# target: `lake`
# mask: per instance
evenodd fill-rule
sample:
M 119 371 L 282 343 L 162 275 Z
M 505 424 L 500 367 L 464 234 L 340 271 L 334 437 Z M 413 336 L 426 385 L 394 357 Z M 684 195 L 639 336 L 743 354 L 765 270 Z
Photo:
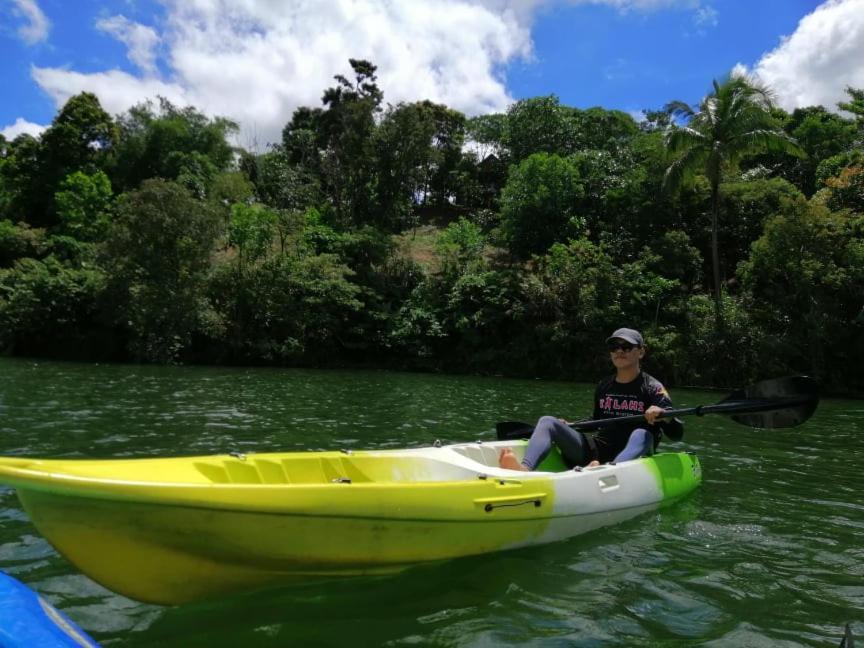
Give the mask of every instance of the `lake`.
M 115 595 L 82 575 L 39 536 L 10 488 L 0 488 L 0 567 L 43 595 L 106 646 L 523 646 L 838 646 L 845 622 L 852 622 L 856 637 L 864 637 L 864 401 L 823 399 L 813 419 L 793 430 L 751 430 L 718 415 L 687 419 L 684 441 L 662 447 L 695 452 L 701 459 L 705 482 L 695 494 L 671 507 L 556 544 L 423 566 L 392 576 L 295 587 L 173 608 L 143 604 Z M 136 457 L 243 452 L 410 447 L 493 438 L 496 420 L 533 420 L 546 413 L 574 419 L 591 413 L 592 384 L 362 371 L 91 365 L 0 358 L 0 454 L 41 457 Z M 719 401 L 726 393 L 671 389 L 676 406 L 691 406 Z

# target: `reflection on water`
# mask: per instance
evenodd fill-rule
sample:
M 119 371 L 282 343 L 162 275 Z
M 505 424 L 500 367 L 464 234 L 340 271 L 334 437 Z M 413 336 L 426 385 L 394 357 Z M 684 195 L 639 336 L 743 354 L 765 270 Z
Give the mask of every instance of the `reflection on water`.
M 674 506 L 558 544 L 425 566 L 394 576 L 308 585 L 177 608 L 144 605 L 110 593 L 78 573 L 39 536 L 9 489 L 0 489 L 0 567 L 34 588 L 107 646 L 418 646 L 560 645 L 597 646 L 703 645 L 708 646 L 837 646 L 849 620 L 856 635 L 864 635 L 864 509 L 861 440 L 864 436 L 864 405 L 859 401 L 826 401 L 807 425 L 790 431 L 754 431 L 717 416 L 688 421 L 685 441 L 668 447 L 695 451 L 702 460 L 705 481 L 699 493 Z M 7 455 L 104 457 L 206 454 L 231 450 L 254 451 L 402 447 L 491 438 L 496 420 L 533 420 L 544 413 L 574 418 L 590 413 L 591 385 L 373 372 L 103 366 L 0 359 L 0 452 Z M 717 393 L 672 391 L 677 404 L 688 406 L 720 400 Z

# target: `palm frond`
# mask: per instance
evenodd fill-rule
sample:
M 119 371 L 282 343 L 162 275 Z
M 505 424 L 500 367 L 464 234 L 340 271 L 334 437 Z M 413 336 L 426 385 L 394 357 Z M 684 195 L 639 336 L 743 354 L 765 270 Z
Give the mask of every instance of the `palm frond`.
M 666 130 L 664 137 L 667 149 L 673 152 L 677 152 L 691 147 L 707 145 L 708 141 L 704 134 L 700 131 L 689 126 L 671 127 Z
M 744 157 L 761 152 L 803 154 L 797 143 L 782 130 L 771 113 L 773 96 L 769 88 L 752 79 L 741 77 L 731 77 L 720 82 L 713 80 L 713 91 L 700 102 L 698 112 L 692 114 L 686 127 L 673 128 L 667 131 L 665 141 L 668 150 L 684 153 L 668 167 L 663 183 L 667 188 L 678 184 L 692 169 L 697 160 L 703 165 L 702 170 L 713 183 L 717 182 L 726 165 L 736 163 Z
M 803 158 L 807 155 L 794 139 L 785 133 L 767 129 L 757 129 L 739 134 L 730 140 L 730 148 L 736 149 L 741 154 L 746 154 L 756 152 L 784 153 Z
M 703 147 L 699 147 L 689 149 L 669 166 L 664 174 L 661 189 L 665 194 L 680 186 L 687 180 L 704 167 L 706 159 L 710 154 L 710 149 Z
M 664 106 L 664 111 L 677 118 L 691 118 L 695 113 L 691 106 L 682 101 L 676 100 L 668 103 Z

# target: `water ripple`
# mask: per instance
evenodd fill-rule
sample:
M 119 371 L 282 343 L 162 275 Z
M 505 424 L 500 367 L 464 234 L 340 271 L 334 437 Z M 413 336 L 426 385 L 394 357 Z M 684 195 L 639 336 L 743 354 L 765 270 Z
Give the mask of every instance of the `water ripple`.
M 679 504 L 606 529 L 552 545 L 425 566 L 394 577 L 298 587 L 176 608 L 143 605 L 113 594 L 78 573 L 38 535 L 10 489 L 0 489 L 0 566 L 43 594 L 107 646 L 281 646 L 285 645 L 456 646 L 837 646 L 847 621 L 864 637 L 864 547 L 864 476 L 861 471 L 864 408 L 860 402 L 827 400 L 810 423 L 792 431 L 749 430 L 718 416 L 689 421 L 684 441 L 666 447 L 695 451 L 703 462 L 704 488 Z M 590 410 L 590 385 L 373 372 L 81 365 L 0 359 L 0 407 L 3 454 L 21 456 L 137 457 L 261 451 L 414 447 L 441 442 L 491 439 L 495 420 L 533 420 L 546 413 L 577 418 Z M 675 391 L 676 402 L 685 406 L 718 401 L 717 393 Z

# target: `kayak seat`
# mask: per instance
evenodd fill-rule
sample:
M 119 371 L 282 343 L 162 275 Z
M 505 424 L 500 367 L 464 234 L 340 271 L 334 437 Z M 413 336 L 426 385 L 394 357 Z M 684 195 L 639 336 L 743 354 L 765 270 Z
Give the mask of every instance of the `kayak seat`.
M 556 472 L 565 472 L 571 470 L 565 463 L 560 451 L 557 447 L 554 447 L 547 456 L 537 467 L 537 471 Z
M 501 446 L 479 444 L 475 445 L 453 446 L 454 451 L 470 459 L 486 466 L 497 467 L 499 461 L 498 457 Z M 538 466 L 536 470 L 548 472 L 564 472 L 569 470 L 562 457 L 558 448 L 554 447 Z M 527 441 L 517 441 L 509 445 L 520 460 L 524 457 Z
M 253 485 L 356 483 L 427 482 L 475 479 L 477 472 L 446 461 L 414 456 L 365 456 L 361 455 L 349 456 L 333 453 L 321 453 L 280 459 L 234 458 L 216 458 L 212 460 L 195 462 L 195 468 L 206 481 L 216 484 Z

